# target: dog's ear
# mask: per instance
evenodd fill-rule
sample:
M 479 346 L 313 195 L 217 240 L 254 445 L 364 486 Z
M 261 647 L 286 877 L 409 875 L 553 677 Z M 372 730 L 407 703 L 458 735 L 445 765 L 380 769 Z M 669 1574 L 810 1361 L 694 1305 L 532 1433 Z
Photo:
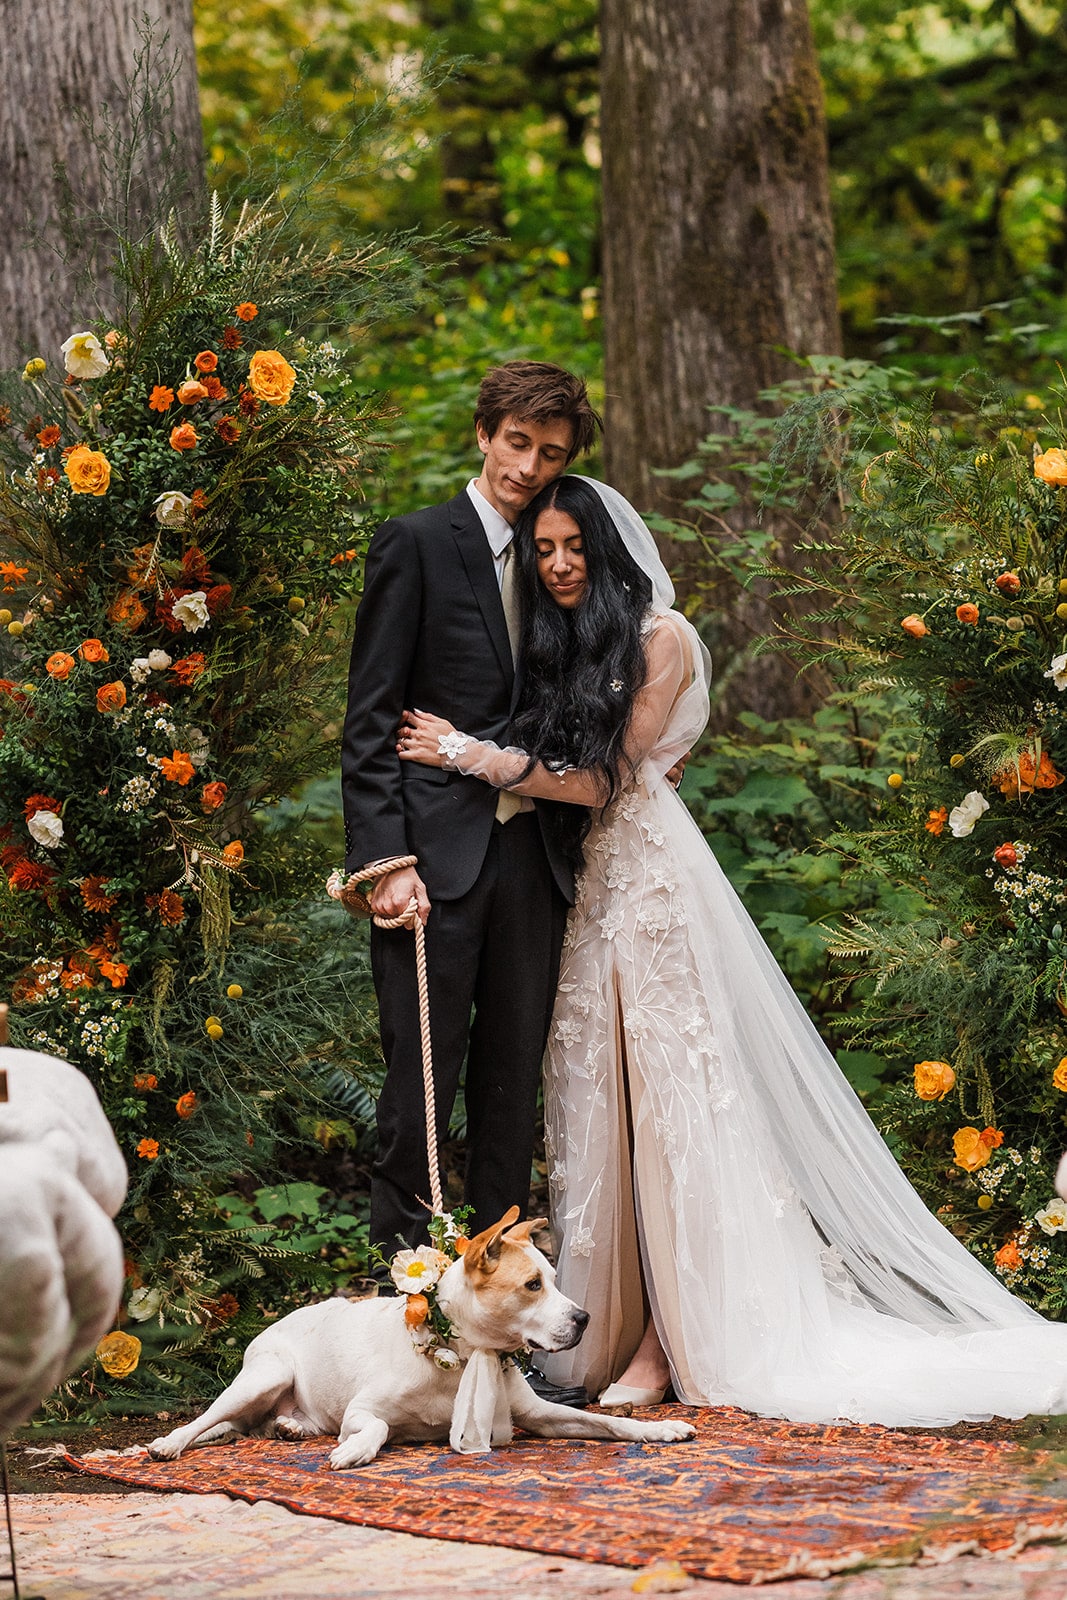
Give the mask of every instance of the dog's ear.
M 496 1268 L 501 1252 L 503 1235 L 516 1221 L 519 1215 L 519 1206 L 512 1206 L 496 1224 L 471 1239 L 462 1257 L 465 1269 L 469 1272 L 491 1273 Z
M 504 1236 L 506 1241 L 522 1245 L 531 1243 L 531 1234 L 548 1226 L 547 1218 L 539 1218 L 521 1222 L 510 1228 Z

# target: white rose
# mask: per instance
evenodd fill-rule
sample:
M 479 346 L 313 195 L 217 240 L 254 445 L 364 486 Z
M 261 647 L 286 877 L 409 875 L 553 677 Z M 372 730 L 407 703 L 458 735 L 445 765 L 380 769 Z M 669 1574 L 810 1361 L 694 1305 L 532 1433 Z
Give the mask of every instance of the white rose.
M 1044 677 L 1052 679 L 1057 690 L 1062 693 L 1067 687 L 1067 654 L 1062 654 L 1052 659 L 1049 669 L 1044 673 Z
M 37 843 L 49 849 L 57 848 L 63 838 L 64 826 L 61 818 L 52 811 L 38 810 L 32 814 L 27 823 L 28 831 Z
M 162 1294 L 158 1288 L 140 1287 L 132 1291 L 127 1304 L 127 1310 L 130 1317 L 138 1321 L 146 1321 L 155 1315 L 162 1302 Z
M 172 615 L 187 631 L 194 633 L 210 623 L 205 591 L 199 590 L 177 599 L 172 606 Z
M 172 665 L 172 658 L 166 651 L 158 648 L 150 651 L 146 661 L 151 671 L 164 671 Z
M 953 808 L 948 817 L 951 834 L 958 839 L 970 835 L 982 814 L 989 809 L 989 803 L 979 791 L 970 791 L 960 804 Z
M 75 377 L 84 378 L 97 378 L 108 370 L 109 361 L 103 347 L 95 335 L 89 332 L 74 333 L 62 344 L 61 349 L 64 355 L 66 371 Z
M 149 676 L 151 671 L 151 665 L 149 659 L 144 657 L 131 660 L 129 671 L 133 682 L 138 685 L 143 684 Z
M 191 497 L 178 490 L 171 490 L 163 493 L 156 498 L 154 514 L 158 522 L 165 526 L 178 526 L 184 522 L 188 508 L 192 504 Z

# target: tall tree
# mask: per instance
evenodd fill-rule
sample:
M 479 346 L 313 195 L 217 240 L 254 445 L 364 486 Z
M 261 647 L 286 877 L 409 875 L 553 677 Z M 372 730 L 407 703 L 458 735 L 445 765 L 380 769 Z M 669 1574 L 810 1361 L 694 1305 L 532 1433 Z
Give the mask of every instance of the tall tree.
M 0 101 L 0 169 L 4 174 L 0 205 L 0 366 L 13 365 L 39 353 L 50 355 L 71 329 L 71 316 L 114 311 L 114 286 L 93 267 L 110 223 L 132 239 L 158 219 L 161 205 L 194 201 L 203 183 L 203 155 L 190 0 L 1 0 Z

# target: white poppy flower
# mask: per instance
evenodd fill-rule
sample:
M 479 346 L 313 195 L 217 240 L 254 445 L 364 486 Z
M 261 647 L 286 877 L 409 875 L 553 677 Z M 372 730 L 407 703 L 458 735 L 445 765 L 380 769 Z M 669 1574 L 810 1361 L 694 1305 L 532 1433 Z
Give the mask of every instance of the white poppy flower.
M 64 832 L 64 826 L 61 818 L 50 810 L 39 810 L 34 812 L 27 822 L 28 831 L 37 843 L 49 849 L 56 848 L 61 842 Z
M 154 514 L 158 522 L 165 526 L 178 526 L 185 520 L 188 507 L 192 504 L 191 497 L 178 490 L 170 490 L 163 493 L 156 498 Z
M 1067 654 L 1062 654 L 1053 658 L 1050 664 L 1050 668 L 1043 674 L 1044 677 L 1052 679 L 1057 690 L 1062 693 L 1067 687 Z
M 131 1318 L 138 1321 L 146 1321 L 154 1316 L 162 1303 L 162 1294 L 158 1288 L 142 1287 L 133 1290 L 127 1303 L 127 1311 Z
M 173 617 L 189 632 L 194 633 L 210 623 L 205 591 L 197 590 L 179 598 L 174 603 L 171 609 Z
M 390 1264 L 390 1275 L 397 1288 L 408 1294 L 423 1292 L 437 1283 L 447 1262 L 447 1258 L 431 1246 L 421 1246 L 414 1250 L 402 1250 L 397 1253 Z
M 979 791 L 970 791 L 961 803 L 952 809 L 948 818 L 950 830 L 954 837 L 961 838 L 969 836 L 983 813 L 989 809 L 989 803 Z
M 1034 1218 L 1043 1232 L 1049 1235 L 1067 1231 L 1067 1201 L 1053 1197 L 1046 1205 L 1035 1213 Z
M 66 371 L 77 378 L 95 378 L 104 374 L 108 369 L 109 362 L 105 350 L 95 335 L 90 332 L 73 333 L 60 347 L 64 355 Z
M 130 675 L 134 683 L 138 685 L 143 684 L 149 677 L 152 669 L 149 658 L 141 657 L 133 660 L 130 664 Z
M 172 657 L 164 650 L 156 648 L 150 651 L 147 658 L 147 664 L 152 671 L 163 671 L 172 665 Z

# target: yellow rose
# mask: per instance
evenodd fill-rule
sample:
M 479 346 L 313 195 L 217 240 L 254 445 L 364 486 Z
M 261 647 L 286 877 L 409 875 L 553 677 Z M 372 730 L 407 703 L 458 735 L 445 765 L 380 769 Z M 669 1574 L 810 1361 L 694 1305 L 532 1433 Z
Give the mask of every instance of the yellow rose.
M 1045 452 L 1035 454 L 1033 465 L 1034 474 L 1044 482 L 1059 486 L 1067 486 L 1067 452 L 1060 448 L 1053 448 Z
M 283 405 L 289 400 L 296 377 L 296 372 L 278 351 L 257 351 L 251 358 L 248 376 L 249 385 L 256 397 L 268 404 Z
M 101 1338 L 95 1349 L 96 1358 L 107 1373 L 114 1378 L 123 1378 L 129 1376 L 137 1368 L 142 1346 L 138 1337 L 116 1330 Z
M 981 1130 L 971 1126 L 958 1129 L 953 1138 L 954 1164 L 969 1172 L 975 1171 L 988 1163 L 990 1156 L 990 1145 L 985 1139 Z
M 103 452 L 90 450 L 87 446 L 81 445 L 74 448 L 65 463 L 64 469 L 74 493 L 85 493 L 100 497 L 106 493 L 110 482 L 111 466 Z
M 1067 1092 L 1067 1057 L 1063 1057 L 1059 1062 L 1052 1075 L 1052 1082 L 1054 1087 L 1063 1092 Z
M 914 1076 L 915 1092 L 920 1099 L 927 1101 L 940 1100 L 953 1088 L 956 1080 L 955 1072 L 949 1063 L 941 1061 L 923 1061 L 914 1065 Z

